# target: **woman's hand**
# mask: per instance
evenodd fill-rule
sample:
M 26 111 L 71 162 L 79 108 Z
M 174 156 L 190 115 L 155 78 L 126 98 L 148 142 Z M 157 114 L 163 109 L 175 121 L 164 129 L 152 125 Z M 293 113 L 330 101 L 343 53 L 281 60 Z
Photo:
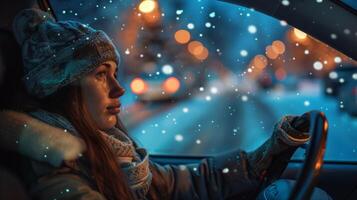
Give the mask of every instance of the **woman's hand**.
M 310 120 L 310 116 L 308 112 L 300 116 L 286 116 L 281 119 L 275 126 L 273 133 L 273 137 L 275 136 L 281 140 L 281 141 L 290 146 L 299 146 L 307 142 L 310 138 L 309 132 Z
M 268 184 L 272 181 L 280 177 L 280 176 L 286 167 L 291 157 L 295 151 L 299 146 L 304 144 L 309 141 L 310 137 L 309 133 L 310 119 L 308 112 L 301 116 L 285 116 L 277 123 L 275 125 L 272 136 L 263 144 L 253 152 L 249 152 L 247 156 L 250 167 L 250 171 L 255 178 L 261 179 L 264 185 Z

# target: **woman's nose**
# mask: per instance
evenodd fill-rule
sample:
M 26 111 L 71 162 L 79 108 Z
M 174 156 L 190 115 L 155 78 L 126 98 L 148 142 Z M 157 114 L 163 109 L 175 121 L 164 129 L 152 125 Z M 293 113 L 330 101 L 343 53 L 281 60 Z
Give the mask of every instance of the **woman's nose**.
M 110 94 L 109 92 L 110 99 L 111 98 L 118 98 L 124 94 L 125 93 L 125 89 L 124 88 L 120 86 L 119 82 L 115 79 L 114 78 L 111 84 Z

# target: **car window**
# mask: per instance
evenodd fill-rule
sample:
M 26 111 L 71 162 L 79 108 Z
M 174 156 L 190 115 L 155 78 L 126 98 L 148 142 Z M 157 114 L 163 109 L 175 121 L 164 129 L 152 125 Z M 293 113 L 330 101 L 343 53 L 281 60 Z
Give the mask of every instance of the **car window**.
M 346 4 L 350 7 L 353 8 L 356 12 L 357 8 L 357 2 L 352 0 L 342 0 L 342 2 Z
M 158 1 L 147 0 L 141 1 L 117 0 L 99 1 L 89 0 L 85 1 L 51 0 L 51 5 L 58 20 L 77 20 L 108 33 L 121 52 L 121 62 L 118 76 L 121 83 L 126 89 L 126 93 L 121 99 L 124 109 L 121 113 L 121 118 L 126 125 L 132 138 L 145 147 L 153 154 L 168 155 L 213 155 L 239 148 L 246 150 L 252 150 L 264 142 L 272 132 L 274 124 L 284 115 L 300 115 L 309 110 L 319 110 L 325 113 L 329 122 L 329 132 L 325 160 L 336 161 L 357 161 L 357 72 L 357 62 L 300 30 L 290 26 L 287 21 L 281 21 L 251 9 L 217 1 L 196 0 Z M 303 156 L 303 152 L 299 150 L 293 158 L 300 160 Z M 282 4 L 289 7 L 289 1 L 283 0 Z M 345 29 L 344 34 L 357 34 Z

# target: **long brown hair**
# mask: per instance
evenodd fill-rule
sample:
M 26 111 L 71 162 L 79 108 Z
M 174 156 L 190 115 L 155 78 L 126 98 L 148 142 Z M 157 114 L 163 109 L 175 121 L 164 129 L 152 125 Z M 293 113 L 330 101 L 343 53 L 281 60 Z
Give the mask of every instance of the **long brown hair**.
M 122 199 L 129 200 L 134 199 L 133 195 L 129 187 L 124 174 L 116 160 L 116 158 L 113 152 L 99 133 L 97 128 L 90 117 L 88 110 L 84 104 L 80 86 L 78 85 L 70 85 L 61 89 L 54 94 L 41 101 L 43 107 L 47 110 L 61 114 L 69 120 L 81 136 L 87 146 L 87 150 L 83 155 L 89 160 L 91 172 L 100 193 L 101 193 L 109 199 Z

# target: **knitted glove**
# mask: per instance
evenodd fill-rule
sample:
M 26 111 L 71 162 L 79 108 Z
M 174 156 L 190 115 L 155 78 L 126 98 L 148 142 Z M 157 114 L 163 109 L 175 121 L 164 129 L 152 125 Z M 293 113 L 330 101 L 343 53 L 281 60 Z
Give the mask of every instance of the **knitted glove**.
M 251 174 L 255 177 L 259 179 L 263 179 L 269 177 L 269 182 L 278 178 L 285 169 L 292 155 L 299 146 L 306 143 L 310 139 L 310 135 L 308 134 L 309 124 L 309 115 L 305 113 L 302 117 L 294 116 L 285 116 L 275 125 L 272 136 L 262 145 L 259 148 L 252 152 L 248 153 L 248 162 L 250 166 Z

